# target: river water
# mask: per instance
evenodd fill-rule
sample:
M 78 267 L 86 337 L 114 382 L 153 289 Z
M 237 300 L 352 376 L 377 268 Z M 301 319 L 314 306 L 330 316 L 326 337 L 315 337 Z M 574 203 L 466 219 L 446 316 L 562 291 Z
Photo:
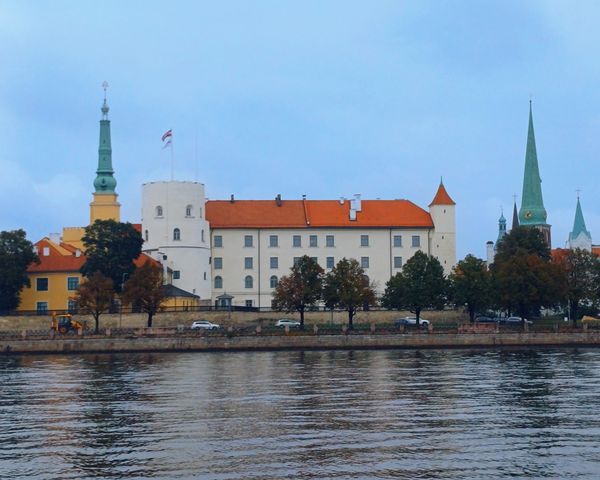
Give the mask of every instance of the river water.
M 190 353 L 114 355 L 0 357 L 0 478 L 154 478 L 259 479 L 502 478 L 600 478 L 600 350 L 564 350 L 548 351 L 356 351 L 232 353 Z

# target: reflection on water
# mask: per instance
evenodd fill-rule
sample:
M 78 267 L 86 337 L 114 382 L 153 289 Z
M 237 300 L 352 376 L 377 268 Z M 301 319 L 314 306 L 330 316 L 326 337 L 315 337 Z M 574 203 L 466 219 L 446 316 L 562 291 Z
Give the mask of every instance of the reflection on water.
M 232 353 L 0 357 L 0 478 L 165 478 L 250 479 L 393 478 L 597 478 L 600 471 L 600 421 L 596 413 L 600 395 L 600 350 L 559 351 L 356 351 Z

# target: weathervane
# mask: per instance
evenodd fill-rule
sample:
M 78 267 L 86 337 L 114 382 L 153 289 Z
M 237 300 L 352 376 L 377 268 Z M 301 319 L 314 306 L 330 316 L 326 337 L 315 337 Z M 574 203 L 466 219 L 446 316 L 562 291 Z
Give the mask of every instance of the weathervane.
M 106 120 L 108 119 L 108 114 L 109 108 L 107 104 L 106 92 L 109 85 L 107 81 L 106 80 L 102 82 L 102 87 L 104 91 L 104 100 L 103 105 L 101 109 L 103 115 L 103 119 Z
M 576 189 L 577 197 L 579 200 L 581 190 L 582 189 L 578 188 Z

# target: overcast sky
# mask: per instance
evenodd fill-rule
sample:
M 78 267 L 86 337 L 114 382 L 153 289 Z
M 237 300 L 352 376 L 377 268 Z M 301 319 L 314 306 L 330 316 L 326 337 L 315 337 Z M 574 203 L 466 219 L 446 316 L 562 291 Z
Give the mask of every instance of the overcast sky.
M 220 2 L 109 1 L 0 1 L 0 230 L 24 228 L 33 242 L 66 226 L 87 225 L 96 166 L 103 79 L 108 81 L 114 167 L 123 220 L 140 222 L 142 182 L 170 178 L 169 153 L 161 149 L 161 136 L 169 127 L 174 130 L 175 178 L 204 182 L 208 198 L 272 199 L 280 192 L 284 198 L 330 199 L 360 193 L 365 198 L 407 198 L 427 209 L 441 178 L 457 204 L 458 257 L 471 253 L 484 256 L 486 240 L 495 240 L 501 205 L 509 219 L 513 194 L 521 195 L 529 100 L 531 94 L 543 192 L 555 246 L 563 246 L 573 222 L 578 187 L 587 224 L 596 242 L 600 244 L 600 187 L 599 183 L 600 119 L 600 6 L 599 2 L 517 1 L 258 1 Z

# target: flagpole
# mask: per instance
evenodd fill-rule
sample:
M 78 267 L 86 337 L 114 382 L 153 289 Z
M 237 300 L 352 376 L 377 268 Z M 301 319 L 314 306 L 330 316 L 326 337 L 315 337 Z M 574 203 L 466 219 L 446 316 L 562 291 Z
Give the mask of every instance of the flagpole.
M 171 135 L 170 142 L 171 160 L 171 181 L 175 180 L 174 179 L 174 162 L 173 143 L 173 138 Z

